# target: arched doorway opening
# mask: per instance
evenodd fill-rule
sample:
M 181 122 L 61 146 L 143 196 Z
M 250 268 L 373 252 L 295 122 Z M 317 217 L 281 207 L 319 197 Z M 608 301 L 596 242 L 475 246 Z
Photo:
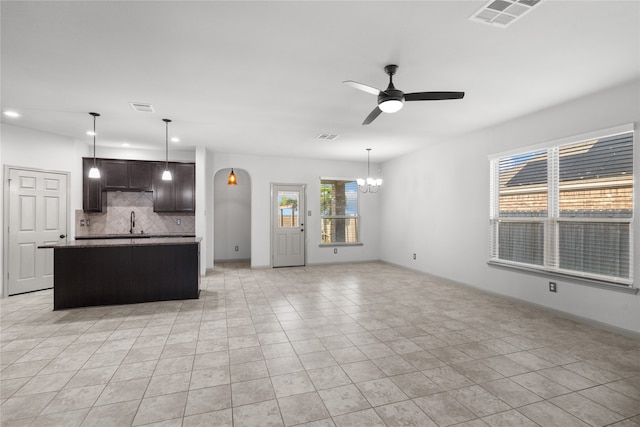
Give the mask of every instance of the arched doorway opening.
M 250 261 L 251 257 L 251 186 L 249 174 L 245 170 L 239 169 L 233 169 L 237 181 L 237 185 L 228 185 L 228 179 L 231 169 L 227 168 L 218 171 L 214 176 L 214 263 Z

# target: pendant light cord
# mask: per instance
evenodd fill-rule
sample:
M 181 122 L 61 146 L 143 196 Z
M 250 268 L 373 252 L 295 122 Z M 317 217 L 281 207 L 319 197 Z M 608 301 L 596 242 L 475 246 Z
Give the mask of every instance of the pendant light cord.
M 88 113 L 93 117 L 93 156 L 94 158 L 93 167 L 96 168 L 96 118 L 101 114 L 93 112 Z
M 96 141 L 95 143 L 96 137 L 96 117 L 94 114 L 93 119 L 93 146 L 94 162 L 94 167 L 96 167 Z

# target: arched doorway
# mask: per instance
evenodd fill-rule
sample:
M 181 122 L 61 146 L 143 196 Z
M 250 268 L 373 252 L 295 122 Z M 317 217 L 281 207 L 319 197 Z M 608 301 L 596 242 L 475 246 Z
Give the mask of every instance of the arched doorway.
M 232 169 L 237 179 L 237 185 L 228 185 L 228 178 L 231 168 L 219 170 L 214 176 L 214 263 L 237 261 L 250 261 L 251 257 L 251 186 L 249 174 L 243 169 Z

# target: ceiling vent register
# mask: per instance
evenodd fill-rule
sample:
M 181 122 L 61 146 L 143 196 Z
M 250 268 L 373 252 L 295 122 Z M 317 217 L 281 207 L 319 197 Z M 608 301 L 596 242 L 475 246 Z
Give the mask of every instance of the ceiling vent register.
M 320 133 L 316 138 L 316 139 L 323 140 L 334 140 L 338 138 L 339 136 L 340 135 L 332 134 Z
M 523 16 L 535 7 L 542 0 L 491 0 L 469 18 L 470 20 L 504 28 Z
M 137 112 L 151 113 L 155 112 L 151 104 L 145 103 L 144 103 L 131 102 L 129 103 L 133 110 Z

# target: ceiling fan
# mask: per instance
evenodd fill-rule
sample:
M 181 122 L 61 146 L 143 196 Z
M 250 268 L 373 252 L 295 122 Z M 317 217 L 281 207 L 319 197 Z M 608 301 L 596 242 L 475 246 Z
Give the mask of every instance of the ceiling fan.
M 377 118 L 381 112 L 394 113 L 398 111 L 402 108 L 405 101 L 445 100 L 452 99 L 460 99 L 464 97 L 464 92 L 449 92 L 445 91 L 431 92 L 423 92 L 405 93 L 395 88 L 392 79 L 398 68 L 397 65 L 390 64 L 384 67 L 385 72 L 389 75 L 389 86 L 383 91 L 378 89 L 364 84 L 349 80 L 342 82 L 355 88 L 374 95 L 378 95 L 378 105 L 366 118 L 361 125 L 367 125 Z

